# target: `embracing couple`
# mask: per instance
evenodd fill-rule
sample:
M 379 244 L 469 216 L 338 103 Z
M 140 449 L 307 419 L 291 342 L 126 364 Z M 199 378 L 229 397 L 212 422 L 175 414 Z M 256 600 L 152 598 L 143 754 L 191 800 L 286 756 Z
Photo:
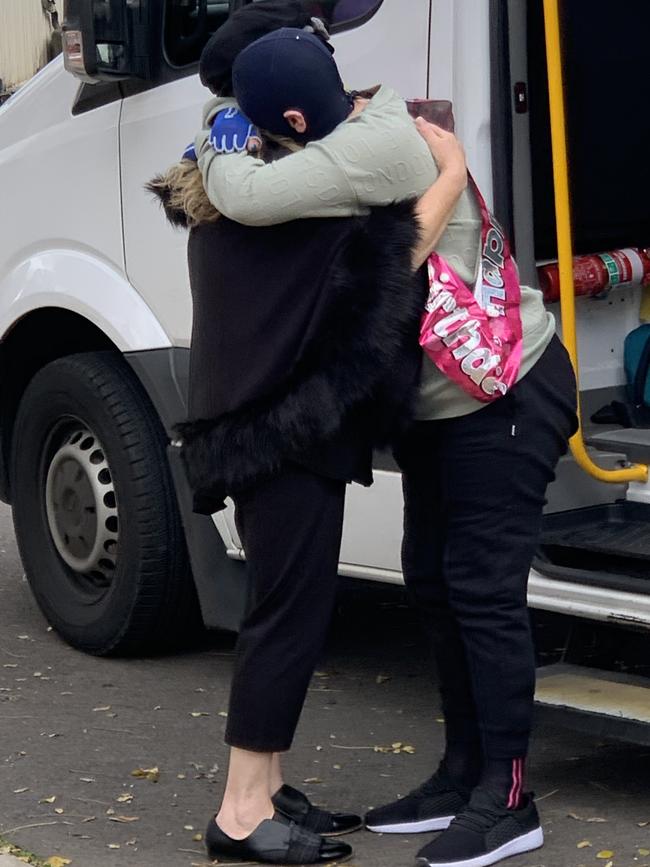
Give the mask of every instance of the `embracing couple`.
M 173 222 L 190 228 L 188 257 L 194 308 L 189 421 L 179 428 L 179 441 L 198 511 L 212 514 L 233 498 L 253 591 L 238 641 L 226 736 L 231 761 L 223 800 L 205 835 L 211 858 L 301 865 L 345 860 L 353 850 L 338 836 L 362 828 L 385 833 L 440 832 L 417 853 L 418 865 L 480 867 L 543 845 L 543 834 L 536 807 L 523 785 L 533 706 L 535 662 L 526 601 L 527 578 L 537 543 L 547 485 L 575 427 L 575 376 L 539 292 L 520 284 L 507 242 L 468 175 L 462 147 L 451 133 L 408 115 L 404 101 L 386 86 L 350 93 L 342 84 L 325 28 L 295 0 L 262 0 L 235 13 L 207 44 L 201 60 L 201 78 L 215 95 L 206 106 L 202 130 L 179 164 L 152 182 Z M 437 663 L 446 728 L 446 747 L 438 769 L 404 798 L 359 816 L 319 809 L 284 781 L 280 755 L 290 749 L 310 679 L 323 648 L 334 604 L 346 484 L 372 484 L 372 449 L 391 446 L 403 473 L 404 507 L 403 576 Z

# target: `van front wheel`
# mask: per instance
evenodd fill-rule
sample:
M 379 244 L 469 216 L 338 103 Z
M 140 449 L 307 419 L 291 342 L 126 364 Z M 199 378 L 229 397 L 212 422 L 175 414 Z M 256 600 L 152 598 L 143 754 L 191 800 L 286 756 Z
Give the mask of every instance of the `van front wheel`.
M 98 655 L 143 652 L 174 643 L 198 625 L 198 606 L 166 453 L 166 437 L 160 421 L 132 370 L 116 352 L 94 352 L 66 356 L 45 366 L 31 379 L 18 408 L 12 445 L 11 484 L 15 531 L 26 574 L 35 597 L 49 623 L 73 646 Z

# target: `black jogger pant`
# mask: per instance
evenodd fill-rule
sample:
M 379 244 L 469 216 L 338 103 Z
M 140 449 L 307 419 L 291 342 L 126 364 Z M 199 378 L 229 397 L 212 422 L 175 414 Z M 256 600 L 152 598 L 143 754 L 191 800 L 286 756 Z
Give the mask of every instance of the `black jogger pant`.
M 409 595 L 422 616 L 438 667 L 448 738 L 475 730 L 486 758 L 509 759 L 526 755 L 532 719 L 535 673 L 534 655 L 527 604 L 527 579 L 539 536 L 546 489 L 576 427 L 575 380 L 566 351 L 556 337 L 532 370 L 504 397 L 470 415 L 454 419 L 415 423 L 395 451 L 404 472 L 405 522 L 403 569 Z
M 296 465 L 287 467 L 274 477 L 260 482 L 234 497 L 238 527 L 245 547 L 253 597 L 238 639 L 236 664 L 232 682 L 226 738 L 228 745 L 258 752 L 281 752 L 290 748 L 309 684 L 324 645 L 335 602 L 346 482 L 317 475 Z

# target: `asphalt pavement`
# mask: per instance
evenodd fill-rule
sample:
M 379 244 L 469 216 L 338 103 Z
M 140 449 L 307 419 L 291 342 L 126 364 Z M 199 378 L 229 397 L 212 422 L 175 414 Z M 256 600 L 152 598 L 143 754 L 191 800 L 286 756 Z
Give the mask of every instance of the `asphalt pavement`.
M 32 598 L 16 550 L 9 509 L 0 506 L 0 854 L 7 841 L 60 867 L 117 867 L 187 867 L 207 865 L 200 836 L 217 805 L 225 777 L 226 751 L 222 740 L 233 659 L 233 637 L 213 634 L 191 652 L 149 659 L 112 660 L 92 658 L 70 649 L 47 627 Z M 325 657 L 310 690 L 295 746 L 286 763 L 288 781 L 306 791 L 317 804 L 362 811 L 405 793 L 433 770 L 444 742 L 438 695 L 430 679 L 413 618 L 399 593 L 380 588 L 344 588 Z M 535 732 L 529 778 L 538 797 L 547 841 L 544 849 L 506 862 L 513 867 L 650 867 L 650 749 L 632 745 L 604 742 L 563 729 L 541 728 Z M 347 839 L 356 847 L 352 867 L 411 867 L 416 850 L 428 837 L 375 835 L 361 832 Z

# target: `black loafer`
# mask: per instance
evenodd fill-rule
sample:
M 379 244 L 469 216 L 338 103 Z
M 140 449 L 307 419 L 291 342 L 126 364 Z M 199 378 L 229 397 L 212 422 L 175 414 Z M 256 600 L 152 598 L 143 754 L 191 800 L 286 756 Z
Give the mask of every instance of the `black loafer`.
M 320 809 L 312 805 L 307 797 L 302 792 L 284 784 L 272 798 L 272 803 L 277 811 L 307 830 L 323 836 L 335 836 L 350 833 L 359 829 L 364 825 L 360 816 L 351 813 L 331 812 Z
M 209 858 L 213 860 L 221 860 L 290 865 L 321 864 L 336 861 L 346 861 L 352 854 L 352 848 L 345 843 L 326 840 L 288 820 L 280 814 L 276 813 L 273 819 L 264 820 L 247 838 L 240 840 L 232 839 L 221 830 L 213 818 L 209 824 L 205 836 L 205 841 Z

